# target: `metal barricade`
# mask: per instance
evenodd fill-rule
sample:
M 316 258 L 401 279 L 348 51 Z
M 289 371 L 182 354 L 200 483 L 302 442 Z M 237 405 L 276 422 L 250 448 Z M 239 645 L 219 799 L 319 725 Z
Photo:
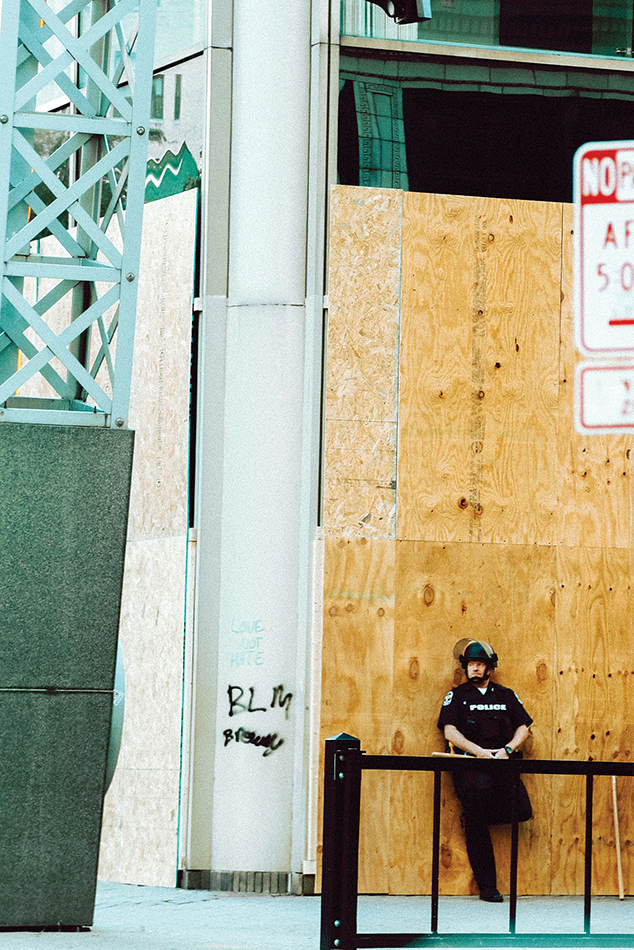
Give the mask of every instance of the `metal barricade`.
M 634 776 L 634 764 L 619 762 L 510 759 L 500 760 L 463 757 L 367 755 L 361 751 L 359 739 L 344 733 L 326 740 L 324 779 L 323 846 L 320 950 L 354 950 L 367 947 L 504 947 L 633 947 L 633 936 L 624 934 L 591 934 L 592 834 L 593 780 L 596 775 Z M 521 774 L 585 775 L 586 807 L 585 834 L 584 933 L 517 934 L 516 929 L 517 903 L 518 825 L 516 816 L 511 824 L 511 854 L 509 932 L 504 934 L 446 934 L 438 931 L 441 774 L 475 767 L 485 771 L 512 770 L 516 785 Z M 358 867 L 361 784 L 362 772 L 371 770 L 424 771 L 434 773 L 431 912 L 430 931 L 425 933 L 358 934 L 357 929 Z

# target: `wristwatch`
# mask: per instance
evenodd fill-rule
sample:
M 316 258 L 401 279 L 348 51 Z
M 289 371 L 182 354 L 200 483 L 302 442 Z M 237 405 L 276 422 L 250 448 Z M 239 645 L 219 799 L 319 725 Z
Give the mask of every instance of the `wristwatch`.
M 513 748 L 508 745 L 507 744 L 504 748 L 508 756 L 510 756 L 512 755 L 514 751 Z

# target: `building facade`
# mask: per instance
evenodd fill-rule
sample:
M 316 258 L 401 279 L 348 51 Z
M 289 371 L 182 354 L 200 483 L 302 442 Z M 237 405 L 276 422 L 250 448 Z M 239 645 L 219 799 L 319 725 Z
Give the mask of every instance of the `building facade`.
M 167 749 L 178 783 L 146 782 L 126 793 L 115 778 L 106 812 L 101 875 L 131 882 L 312 891 L 317 870 L 324 577 L 324 388 L 329 300 L 328 267 L 330 188 L 336 185 L 541 202 L 571 202 L 573 151 L 585 141 L 632 138 L 634 107 L 632 5 L 619 0 L 552 5 L 493 0 L 432 0 L 432 20 L 398 27 L 376 6 L 361 0 L 305 0 L 284 6 L 268 0 L 160 0 L 149 154 L 156 163 L 187 150 L 198 168 L 200 193 L 193 315 L 190 449 L 186 467 L 189 518 L 185 585 L 183 660 L 169 663 L 169 740 L 158 721 L 150 742 Z M 140 686 L 129 652 L 127 697 Z M 144 669 L 163 668 L 159 640 Z M 155 850 L 151 838 L 160 825 L 166 846 Z M 124 835 L 134 813 L 140 833 Z M 136 741 L 129 727 L 121 752 Z M 156 696 L 141 699 L 150 710 Z

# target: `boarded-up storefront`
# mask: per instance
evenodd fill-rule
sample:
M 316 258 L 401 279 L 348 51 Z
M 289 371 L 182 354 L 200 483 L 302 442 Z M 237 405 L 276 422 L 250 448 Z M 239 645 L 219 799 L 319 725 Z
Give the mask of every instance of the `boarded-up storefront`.
M 454 643 L 465 635 L 490 641 L 500 656 L 497 680 L 516 689 L 535 721 L 526 751 L 533 758 L 631 760 L 634 740 L 631 518 L 631 438 L 580 436 L 573 429 L 572 210 L 570 205 L 420 194 L 339 186 L 332 196 L 324 520 L 326 534 L 321 738 L 344 731 L 359 737 L 367 752 L 416 755 L 444 749 L 436 723 L 443 696 L 463 675 L 451 656 Z M 361 892 L 430 893 L 432 778 L 423 773 L 365 773 L 363 780 L 360 888 Z M 584 779 L 568 777 L 528 776 L 535 817 L 520 828 L 519 894 L 583 893 Z M 476 893 L 460 827 L 460 811 L 448 776 L 443 776 L 440 893 Z M 595 782 L 593 890 L 598 894 L 618 893 L 610 778 Z M 618 780 L 625 893 L 634 885 L 634 787 L 629 779 Z M 501 890 L 508 890 L 509 827 L 493 829 Z

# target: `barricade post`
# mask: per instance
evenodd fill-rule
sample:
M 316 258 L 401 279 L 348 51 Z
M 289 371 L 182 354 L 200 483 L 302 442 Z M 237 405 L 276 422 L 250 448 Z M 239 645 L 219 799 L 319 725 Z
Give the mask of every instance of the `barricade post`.
M 360 740 L 344 733 L 325 740 L 322 876 L 321 931 L 320 950 L 335 948 L 354 950 L 357 945 L 357 903 L 361 770 Z

